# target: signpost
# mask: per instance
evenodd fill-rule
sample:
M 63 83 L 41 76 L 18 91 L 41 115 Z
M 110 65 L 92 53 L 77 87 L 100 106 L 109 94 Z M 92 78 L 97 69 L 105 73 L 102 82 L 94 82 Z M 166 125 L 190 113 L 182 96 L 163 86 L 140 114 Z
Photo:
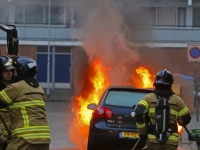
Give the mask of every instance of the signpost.
M 196 111 L 196 121 L 199 121 L 198 103 L 198 82 L 197 67 L 197 61 L 200 61 L 200 43 L 188 43 L 187 47 L 188 49 L 187 48 L 188 61 L 190 62 L 194 62 L 194 69 L 195 75 L 194 84 L 195 86 L 194 85 L 195 89 L 195 95 Z
M 50 25 L 51 21 L 50 23 L 51 9 L 51 0 L 49 0 L 49 8 L 48 23 L 48 28 L 49 32 L 48 37 L 49 35 L 48 40 L 48 50 L 47 65 L 47 98 L 49 98 L 50 91 L 49 93 L 50 89 L 49 90 L 50 86 Z

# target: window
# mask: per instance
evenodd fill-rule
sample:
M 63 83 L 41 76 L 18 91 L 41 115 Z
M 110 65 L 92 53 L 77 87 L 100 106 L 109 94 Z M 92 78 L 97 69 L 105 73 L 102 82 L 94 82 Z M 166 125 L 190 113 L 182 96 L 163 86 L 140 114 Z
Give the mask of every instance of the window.
M 72 15 L 71 17 L 72 13 L 73 10 L 71 9 L 73 9 L 71 5 L 67 5 L 65 9 L 65 19 L 66 19 L 65 23 L 67 27 L 70 27 L 71 26 L 71 22 L 72 18 L 71 20 Z
M 24 21 L 23 22 L 24 15 L 23 11 L 24 13 L 24 6 L 22 5 L 16 5 L 15 10 L 15 23 L 23 23 Z
M 51 86 L 53 89 L 56 88 L 61 88 L 63 89 L 70 88 L 70 81 L 71 73 L 70 75 L 71 61 L 71 47 L 61 46 L 57 46 L 59 47 L 51 47 L 50 54 L 50 78 Z M 46 46 L 38 46 L 37 49 L 37 60 L 38 68 L 37 79 L 39 83 L 40 81 L 41 86 L 45 88 L 47 87 L 47 69 L 48 51 L 48 47 Z M 55 50 L 55 54 L 54 52 L 53 50 Z
M 186 26 L 186 8 L 184 7 L 179 7 L 178 10 L 178 26 Z
M 59 24 L 61 25 L 62 24 L 63 26 L 64 22 L 64 6 L 53 5 L 52 7 L 51 5 L 51 13 L 50 20 L 51 24 Z M 48 17 L 49 7 L 47 4 L 45 7 L 45 23 L 48 24 Z
M 42 5 L 26 5 L 25 8 L 25 23 L 40 24 L 44 23 L 43 22 L 44 10 L 44 6 Z
M 58 45 L 55 49 L 56 53 L 71 53 L 71 47 L 59 46 Z
M 21 24 L 25 23 L 30 24 L 48 24 L 49 14 L 49 6 L 47 5 L 16 5 L 15 10 L 15 23 Z M 63 5 L 52 5 L 51 8 L 51 14 L 50 21 L 51 25 L 62 25 L 66 24 L 67 26 L 71 26 L 72 5 L 65 6 Z M 0 15 L 1 18 L 1 14 L 3 14 L 2 12 Z M 8 10 L 5 8 L 4 8 L 4 9 Z M 1 8 L 1 5 L 0 7 Z M 1 12 L 1 9 L 0 10 Z
M 48 51 L 48 46 L 38 46 L 37 48 L 37 52 L 43 52 L 47 53 Z M 52 52 L 52 47 L 50 47 L 50 52 Z
M 107 96 L 105 102 L 106 104 L 111 105 L 119 106 L 132 107 L 133 105 L 138 103 L 144 96 L 148 94 L 149 93 L 139 92 L 123 91 L 110 91 Z
M 159 8 L 158 9 L 158 17 L 157 24 L 163 26 L 175 26 L 176 24 L 176 8 L 170 7 L 161 7 Z
M 83 22 L 82 18 L 81 13 L 78 6 L 74 6 L 73 11 L 73 27 L 78 28 L 80 28 L 81 27 Z
M 195 27 L 199 27 L 200 25 L 200 7 L 194 7 L 193 10 L 193 26 Z
M 136 18 L 137 18 L 137 24 L 139 25 L 146 26 L 144 25 L 150 26 L 154 26 L 156 21 L 155 22 L 156 18 L 156 8 L 154 7 L 144 7 L 142 8 L 141 9 L 141 10 L 138 14 Z
M 0 5 L 0 22 L 4 23 L 8 23 L 8 5 Z

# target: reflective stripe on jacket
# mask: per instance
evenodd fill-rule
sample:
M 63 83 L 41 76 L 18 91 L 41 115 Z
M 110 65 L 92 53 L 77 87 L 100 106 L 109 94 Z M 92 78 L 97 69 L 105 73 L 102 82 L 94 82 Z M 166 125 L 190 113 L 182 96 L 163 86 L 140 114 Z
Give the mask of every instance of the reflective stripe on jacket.
M 152 124 L 155 125 L 155 111 L 157 99 L 157 96 L 153 93 L 151 93 L 147 95 L 137 104 L 135 111 L 136 115 L 135 119 L 138 130 L 140 135 L 142 135 L 147 134 L 146 131 L 147 133 L 146 128 L 147 130 L 145 119 L 147 114 Z M 189 119 L 189 122 L 191 118 L 189 114 L 189 111 L 183 100 L 178 96 L 174 94 L 173 94 L 168 101 L 168 105 L 170 106 L 170 116 L 169 116 L 171 125 L 172 124 L 176 124 L 177 122 L 180 124 L 187 124 Z M 172 133 L 169 138 L 166 142 L 167 144 L 178 145 L 179 141 L 179 134 L 176 132 Z M 159 143 L 156 138 L 153 134 L 149 134 L 148 133 L 148 138 L 150 142 L 155 143 Z M 189 117 L 184 117 L 184 116 L 188 116 Z
M 43 90 L 40 86 L 36 88 L 34 88 L 29 85 L 23 80 L 20 81 L 9 85 L 2 91 L 0 91 L 0 99 L 5 103 L 9 105 L 8 110 L 12 124 L 11 125 L 12 137 L 20 137 L 24 138 L 27 142 L 34 144 L 46 144 L 50 143 L 50 131 L 45 111 L 44 94 Z

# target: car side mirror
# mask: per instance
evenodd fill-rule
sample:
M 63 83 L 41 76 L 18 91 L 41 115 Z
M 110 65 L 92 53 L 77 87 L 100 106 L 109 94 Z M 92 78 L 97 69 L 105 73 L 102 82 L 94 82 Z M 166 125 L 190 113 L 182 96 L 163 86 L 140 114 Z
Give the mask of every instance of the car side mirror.
M 18 51 L 18 43 L 19 43 L 18 39 L 17 30 L 15 29 L 11 29 L 13 30 L 7 31 L 7 53 L 10 55 L 17 55 Z
M 94 110 L 95 109 L 97 105 L 94 103 L 92 103 L 88 105 L 87 108 L 91 110 Z

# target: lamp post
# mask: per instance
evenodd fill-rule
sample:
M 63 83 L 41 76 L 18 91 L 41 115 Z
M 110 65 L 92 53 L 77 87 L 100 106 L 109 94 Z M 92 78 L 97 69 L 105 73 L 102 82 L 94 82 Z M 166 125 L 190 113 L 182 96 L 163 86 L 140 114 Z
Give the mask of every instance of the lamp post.
M 48 13 L 49 11 L 48 15 L 49 13 L 48 18 L 48 32 L 49 30 L 48 39 L 48 51 L 47 66 L 47 96 L 49 99 L 49 95 L 50 91 L 49 93 L 50 89 L 49 91 L 50 85 L 50 23 L 51 9 L 51 0 L 49 0 L 49 6 Z

